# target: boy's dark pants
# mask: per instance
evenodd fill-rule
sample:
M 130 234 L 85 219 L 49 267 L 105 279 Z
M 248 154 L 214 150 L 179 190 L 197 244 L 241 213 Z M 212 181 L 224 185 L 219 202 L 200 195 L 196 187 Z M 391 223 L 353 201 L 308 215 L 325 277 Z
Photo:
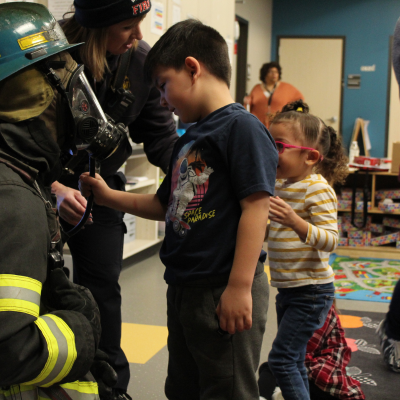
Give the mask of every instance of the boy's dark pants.
M 219 325 L 215 311 L 221 296 L 225 289 L 228 280 L 227 276 L 199 280 L 183 285 L 170 285 L 167 292 L 168 326 L 169 332 L 168 343 L 169 357 L 168 374 L 165 386 L 165 393 L 169 400 L 259 400 L 256 372 L 259 364 L 260 354 L 267 316 L 269 296 L 269 287 L 263 264 L 259 261 L 252 286 L 253 309 L 252 314 L 252 329 L 239 333 L 221 335 L 218 331 Z

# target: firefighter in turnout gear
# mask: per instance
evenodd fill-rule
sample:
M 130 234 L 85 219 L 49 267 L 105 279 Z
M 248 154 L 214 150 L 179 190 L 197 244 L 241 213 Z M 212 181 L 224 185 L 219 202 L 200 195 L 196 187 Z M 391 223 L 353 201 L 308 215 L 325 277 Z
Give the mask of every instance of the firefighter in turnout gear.
M 101 333 L 99 309 L 88 289 L 71 283 L 63 270 L 62 245 L 55 202 L 51 194 L 50 184 L 59 178 L 62 169 L 59 144 L 68 142 L 56 137 L 42 117 L 57 95 L 41 68 L 42 63 L 52 58 L 72 60 L 67 51 L 76 46 L 69 45 L 60 27 L 48 10 L 40 4 L 16 2 L 0 4 L 0 265 L 0 400 L 50 399 L 85 400 L 108 399 L 116 380 L 116 374 L 107 362 L 107 356 L 97 349 Z M 65 68 L 65 61 L 51 64 L 55 70 Z

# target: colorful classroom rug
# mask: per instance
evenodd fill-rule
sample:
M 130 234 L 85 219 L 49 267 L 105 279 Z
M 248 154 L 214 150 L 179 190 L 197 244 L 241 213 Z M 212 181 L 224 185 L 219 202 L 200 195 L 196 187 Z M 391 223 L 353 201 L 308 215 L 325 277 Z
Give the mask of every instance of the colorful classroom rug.
M 387 367 L 383 359 L 380 347 L 379 338 L 376 334 L 376 329 L 380 321 L 384 318 L 385 314 L 381 313 L 358 311 L 349 311 L 341 309 L 339 316 L 342 325 L 345 331 L 346 340 L 352 351 L 351 359 L 347 367 L 347 373 L 357 380 L 361 383 L 361 387 L 365 395 L 366 400 L 394 400 L 399 399 L 400 387 L 400 374 L 392 371 Z
M 336 298 L 350 300 L 358 300 L 380 302 L 390 302 L 395 285 L 400 278 L 400 260 L 381 259 L 369 258 L 356 258 L 331 254 L 329 262 L 335 273 L 335 280 Z

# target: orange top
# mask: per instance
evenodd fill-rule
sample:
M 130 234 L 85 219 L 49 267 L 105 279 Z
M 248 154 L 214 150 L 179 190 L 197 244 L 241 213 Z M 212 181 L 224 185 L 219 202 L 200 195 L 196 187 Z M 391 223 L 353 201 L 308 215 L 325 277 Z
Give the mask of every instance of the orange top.
M 268 108 L 268 98 L 264 95 L 264 90 L 261 84 L 257 84 L 252 90 L 250 94 L 251 101 L 250 102 L 250 112 L 256 116 L 267 128 L 269 124 L 267 116 L 281 110 L 286 104 L 300 99 L 304 100 L 304 97 L 301 92 L 292 85 L 284 82 L 280 82 L 273 93 L 269 111 Z

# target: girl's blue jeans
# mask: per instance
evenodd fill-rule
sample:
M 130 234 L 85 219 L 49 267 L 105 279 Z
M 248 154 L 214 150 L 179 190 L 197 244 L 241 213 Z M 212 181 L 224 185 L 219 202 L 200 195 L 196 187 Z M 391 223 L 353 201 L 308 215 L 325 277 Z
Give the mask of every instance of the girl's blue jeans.
M 270 368 L 277 381 L 285 400 L 310 400 L 307 372 L 304 364 L 307 344 L 315 331 L 323 326 L 334 299 L 334 287 L 333 283 L 317 285 L 309 285 L 300 287 L 279 289 L 276 298 L 276 307 L 278 323 L 278 331 L 268 358 Z

